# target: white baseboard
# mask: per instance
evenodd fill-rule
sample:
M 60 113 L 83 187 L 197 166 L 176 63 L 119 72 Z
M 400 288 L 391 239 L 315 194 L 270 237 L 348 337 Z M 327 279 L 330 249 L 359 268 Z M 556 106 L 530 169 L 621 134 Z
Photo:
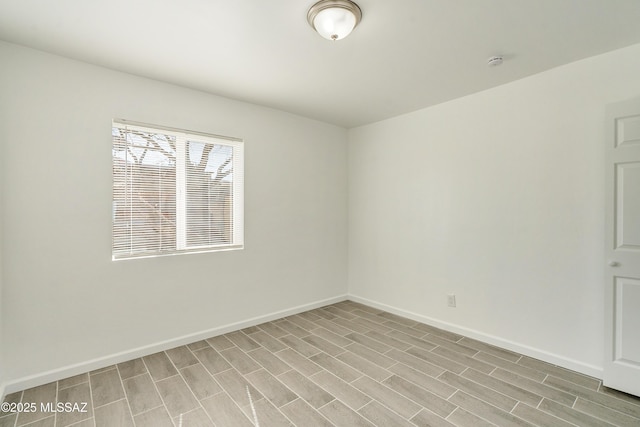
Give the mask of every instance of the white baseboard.
M 194 333 L 122 352 L 117 353 L 72 365 L 40 373 L 8 382 L 0 385 L 0 391 L 7 394 L 49 383 L 55 381 L 145 356 L 187 344 L 227 333 L 284 317 L 343 301 L 347 299 L 347 294 L 338 296 L 252 318 L 247 320 L 230 324 Z
M 0 403 L 4 401 L 6 385 L 5 383 L 0 383 Z
M 382 310 L 442 329 L 451 332 L 455 333 L 509 350 L 590 376 L 600 379 L 603 377 L 603 368 L 588 364 L 526 345 L 471 329 L 439 320 L 374 301 L 354 295 L 349 294 L 348 299 L 368 306 Z
M 60 368 L 21 378 L 0 384 L 0 395 L 3 399 L 6 394 L 34 387 L 94 370 L 141 357 L 248 327 L 346 300 L 351 300 L 448 331 L 516 352 L 597 378 L 602 378 L 602 368 L 588 364 L 562 356 L 478 331 L 439 320 L 354 295 L 349 294 L 339 296 L 252 318 L 247 320 L 226 325 L 121 352 Z

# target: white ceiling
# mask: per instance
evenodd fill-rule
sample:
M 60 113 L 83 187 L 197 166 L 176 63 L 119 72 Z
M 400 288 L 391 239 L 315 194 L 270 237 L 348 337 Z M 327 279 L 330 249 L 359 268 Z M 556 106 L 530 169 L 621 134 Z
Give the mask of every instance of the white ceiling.
M 348 38 L 334 43 L 323 39 L 311 29 L 306 20 L 306 14 L 313 0 L 0 0 L 0 39 L 110 68 L 177 84 L 232 98 L 280 109 L 346 127 L 353 127 L 402 114 L 492 87 L 570 62 L 640 42 L 640 0 L 356 0 L 363 12 L 363 21 Z M 485 61 L 494 54 L 503 54 L 506 60 L 501 67 L 488 68 Z

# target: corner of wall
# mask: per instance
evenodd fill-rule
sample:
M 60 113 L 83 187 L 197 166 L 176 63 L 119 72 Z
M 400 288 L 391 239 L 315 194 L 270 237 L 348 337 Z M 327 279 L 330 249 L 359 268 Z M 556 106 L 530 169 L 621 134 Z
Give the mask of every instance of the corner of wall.
M 5 389 L 5 380 L 4 357 L 4 350 L 6 347 L 3 341 L 3 332 L 5 321 L 3 314 L 3 247 L 3 242 L 2 238 L 3 232 L 3 213 L 2 208 L 5 204 L 2 202 L 3 196 L 3 184 L 4 180 L 2 175 L 0 175 L 0 402 L 4 401 Z M 5 170 L 0 163 L 0 171 Z M 0 140 L 4 141 L 4 137 Z
M 4 350 L 6 346 L 3 340 L 3 331 L 5 320 L 3 316 L 2 303 L 2 261 L 2 254 L 1 249 L 0 250 L 0 402 L 4 401 L 5 391 L 5 379 L 4 354 Z M 2 243 L 1 242 L 1 230 L 0 232 L 0 248 L 1 248 Z M 1 218 L 0 220 L 0 228 L 1 226 Z

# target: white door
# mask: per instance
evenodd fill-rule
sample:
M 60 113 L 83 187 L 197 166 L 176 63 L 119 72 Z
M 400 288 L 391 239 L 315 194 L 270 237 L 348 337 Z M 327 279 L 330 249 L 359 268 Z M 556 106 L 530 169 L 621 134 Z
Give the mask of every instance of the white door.
M 607 107 L 606 148 L 606 246 L 605 250 L 606 274 L 605 314 L 606 318 L 605 330 L 606 346 L 603 385 L 640 396 L 640 98 Z

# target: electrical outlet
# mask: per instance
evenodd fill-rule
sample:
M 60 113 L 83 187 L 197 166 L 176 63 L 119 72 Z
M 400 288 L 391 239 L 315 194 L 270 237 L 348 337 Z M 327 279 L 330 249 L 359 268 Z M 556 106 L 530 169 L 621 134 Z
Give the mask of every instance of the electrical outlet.
M 448 295 L 447 296 L 447 303 L 448 307 L 456 307 L 456 298 L 455 294 L 450 294 Z

